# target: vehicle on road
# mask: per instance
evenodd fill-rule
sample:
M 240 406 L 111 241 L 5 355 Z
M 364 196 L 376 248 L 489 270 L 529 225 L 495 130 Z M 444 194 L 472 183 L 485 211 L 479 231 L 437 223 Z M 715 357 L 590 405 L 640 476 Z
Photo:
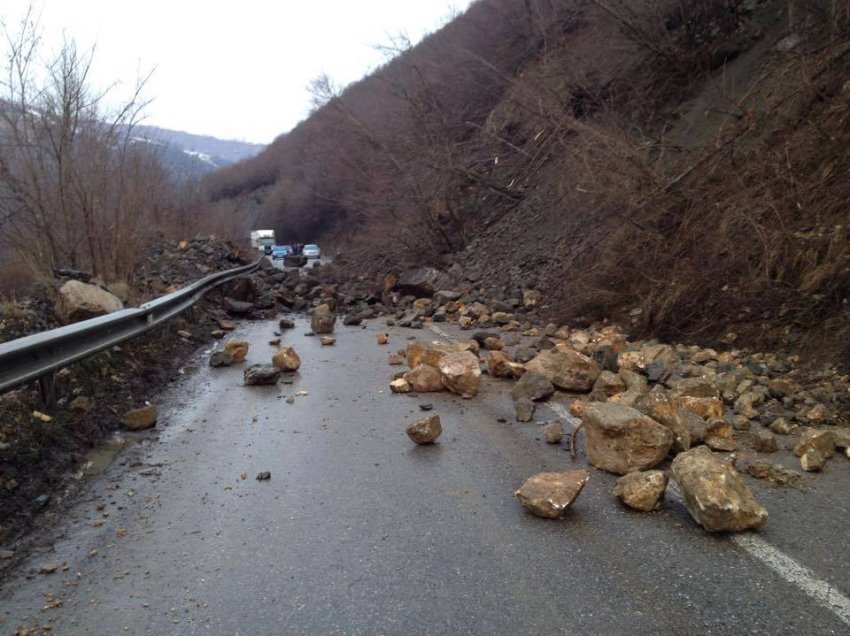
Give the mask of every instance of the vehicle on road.
M 292 253 L 292 248 L 288 245 L 275 245 L 272 249 L 272 259 L 275 260 L 284 259 L 288 255 Z
M 321 258 L 321 251 L 318 245 L 314 244 L 305 244 L 301 253 L 309 259 L 314 258 Z
M 272 255 L 272 250 L 276 243 L 275 234 L 274 230 L 253 230 L 250 235 L 252 247 L 262 252 L 267 255 Z

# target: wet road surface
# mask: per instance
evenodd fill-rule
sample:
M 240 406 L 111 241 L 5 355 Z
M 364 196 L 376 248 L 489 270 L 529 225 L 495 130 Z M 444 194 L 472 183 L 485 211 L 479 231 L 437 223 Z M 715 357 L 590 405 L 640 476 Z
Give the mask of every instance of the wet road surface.
M 485 379 L 479 397 L 467 401 L 448 394 L 392 395 L 387 384 L 396 368 L 386 365 L 387 354 L 406 345 L 408 336 L 436 339 L 432 332 L 390 329 L 390 347 L 376 345 L 377 321 L 366 328 L 337 326 L 337 345 L 322 348 L 317 337 L 305 337 L 309 324 L 300 319 L 295 330 L 284 333 L 283 345 L 293 345 L 304 361 L 292 384 L 269 387 L 242 387 L 242 367 L 208 369 L 204 351 L 192 363 L 196 369 L 162 398 L 160 425 L 89 483 L 82 498 L 64 515 L 46 546 L 3 582 L 0 591 L 0 633 L 48 624 L 56 634 L 848 634 L 849 619 L 727 537 L 704 534 L 675 499 L 658 512 L 646 514 L 625 510 L 608 494 L 615 477 L 592 469 L 590 482 L 564 521 L 542 520 L 527 514 L 511 494 L 530 473 L 584 466 L 583 458 L 573 463 L 565 450 L 542 442 L 542 424 L 556 417 L 542 407 L 534 424 L 515 424 L 507 384 Z M 850 463 L 837 457 L 801 490 L 757 490 L 772 515 L 759 537 L 791 557 L 844 598 L 850 591 L 847 489 Z M 403 433 L 406 423 L 421 416 L 420 403 L 431 403 L 443 422 L 444 434 L 434 447 L 415 447 Z M 269 362 L 274 322 L 244 323 L 235 335 L 250 340 L 249 362 Z M 53 575 L 36 573 L 47 562 L 61 565 Z M 254 479 L 260 471 L 271 471 L 269 482 Z

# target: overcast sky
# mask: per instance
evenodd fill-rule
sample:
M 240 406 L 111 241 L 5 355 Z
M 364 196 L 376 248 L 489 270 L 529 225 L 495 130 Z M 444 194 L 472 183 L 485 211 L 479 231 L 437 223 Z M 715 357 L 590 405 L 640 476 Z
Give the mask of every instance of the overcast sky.
M 95 46 L 93 83 L 102 88 L 117 80 L 131 86 L 140 72 L 154 71 L 144 95 L 153 99 L 145 123 L 216 137 L 266 143 L 304 118 L 309 108 L 308 81 L 324 71 L 340 85 L 358 79 L 384 59 L 372 46 L 387 43 L 392 35 L 406 33 L 414 42 L 443 24 L 451 14 L 465 10 L 471 0 L 151 0 L 130 3 L 124 0 L 33 0 L 49 52 L 60 48 L 63 32 L 76 40 L 79 48 Z M 0 0 L 0 17 L 13 29 L 30 4 L 29 0 Z

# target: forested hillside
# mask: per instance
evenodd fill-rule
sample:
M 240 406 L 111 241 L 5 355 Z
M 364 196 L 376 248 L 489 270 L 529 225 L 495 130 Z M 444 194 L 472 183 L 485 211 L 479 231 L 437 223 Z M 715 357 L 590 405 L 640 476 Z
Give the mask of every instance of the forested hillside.
M 701 341 L 806 347 L 836 361 L 849 359 L 847 301 L 850 291 L 847 244 L 850 154 L 850 5 L 826 0 L 560 0 L 479 0 L 463 15 L 415 47 L 406 49 L 376 73 L 339 93 L 328 78 L 318 78 L 313 87 L 319 107 L 311 117 L 255 158 L 215 174 L 206 185 L 218 217 L 234 223 L 268 225 L 294 240 L 328 240 L 364 265 L 380 270 L 403 260 L 446 266 L 457 261 L 469 278 L 508 288 L 532 285 L 550 292 L 550 311 L 568 320 L 621 319 L 645 334 Z

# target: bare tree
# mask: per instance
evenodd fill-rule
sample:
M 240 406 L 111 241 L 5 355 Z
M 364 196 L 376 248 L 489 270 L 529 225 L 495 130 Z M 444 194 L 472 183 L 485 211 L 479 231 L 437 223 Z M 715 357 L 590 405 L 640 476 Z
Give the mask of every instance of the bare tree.
M 139 77 L 129 97 L 117 106 L 109 108 L 110 92 L 93 92 L 89 81 L 95 51 L 80 52 L 73 40 L 66 40 L 56 56 L 44 62 L 38 24 L 30 11 L 16 30 L 0 27 L 8 56 L 0 85 L 0 185 L 0 238 L 13 250 L 25 255 L 34 268 L 44 271 L 61 266 L 90 269 L 95 275 L 110 278 L 128 278 L 139 243 L 153 230 L 173 221 L 176 187 L 150 144 L 142 144 L 133 139 L 133 130 L 147 103 L 141 96 L 148 77 Z

